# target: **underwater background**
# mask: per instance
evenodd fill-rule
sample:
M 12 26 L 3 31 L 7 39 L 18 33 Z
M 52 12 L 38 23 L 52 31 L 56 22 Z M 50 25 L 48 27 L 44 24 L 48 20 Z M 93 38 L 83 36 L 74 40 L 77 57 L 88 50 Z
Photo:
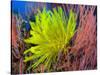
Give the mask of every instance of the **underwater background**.
M 50 72 L 55 72 L 68 71 L 85 70 L 90 70 L 97 69 L 97 8 L 96 6 L 88 5 L 82 5 L 66 4 L 50 3 L 38 2 L 34 2 L 22 1 L 12 0 L 11 3 L 11 73 L 14 74 L 22 74 L 33 73 Z M 35 68 L 27 69 L 33 64 L 33 59 L 32 61 L 24 62 L 25 58 L 25 56 L 32 56 L 32 53 L 26 54 L 24 54 L 25 50 L 26 50 L 37 45 L 38 44 L 29 44 L 23 40 L 30 37 L 31 37 L 30 32 L 32 28 L 30 24 L 30 21 L 34 22 L 35 24 L 36 20 L 36 15 L 38 14 L 38 10 L 43 11 L 44 7 L 45 7 L 47 13 L 50 10 L 52 13 L 54 8 L 57 10 L 57 7 L 61 7 L 64 12 L 67 17 L 68 15 L 68 20 L 70 17 L 70 10 L 71 10 L 75 13 L 77 17 L 75 23 L 76 24 L 75 31 L 73 35 L 70 39 L 69 44 L 71 46 L 65 47 L 67 49 L 67 53 L 59 52 L 58 55 L 59 60 L 57 60 L 57 63 L 53 63 L 49 71 L 44 67 L 44 63 L 42 63 Z M 71 29 L 72 28 L 69 28 L 69 32 Z M 52 35 L 53 36 L 56 34 Z M 71 22 L 70 24 L 72 24 Z

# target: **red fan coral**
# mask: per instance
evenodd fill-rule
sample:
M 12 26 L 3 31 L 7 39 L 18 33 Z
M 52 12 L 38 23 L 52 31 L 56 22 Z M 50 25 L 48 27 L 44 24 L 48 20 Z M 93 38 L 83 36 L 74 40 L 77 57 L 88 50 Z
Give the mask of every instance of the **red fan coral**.
M 88 7 L 82 6 L 79 7 L 80 11 L 79 18 L 79 23 L 76 34 L 73 38 L 74 40 L 73 45 L 69 50 L 68 54 L 64 56 L 66 58 L 63 58 L 63 54 L 62 57 L 61 61 L 62 59 L 64 63 L 61 63 L 63 64 L 61 67 L 61 64 L 59 65 L 60 67 L 58 67 L 58 71 L 59 69 L 70 70 L 81 70 L 92 69 L 96 69 L 97 65 L 97 47 L 96 49 L 97 43 L 96 45 L 97 41 L 96 35 L 97 37 L 96 30 L 96 15 L 94 15 L 94 11 L 96 10 L 96 7 L 92 6 Z
M 13 14 L 12 17 L 12 29 L 11 33 L 12 41 L 12 46 L 16 47 L 17 43 L 17 36 L 16 23 L 16 18 Z
M 81 60 L 80 58 L 80 64 L 78 65 L 79 67 L 79 69 L 92 69 L 96 68 L 96 64 L 98 64 L 96 62 L 97 58 L 96 60 L 97 56 L 96 58 L 97 53 L 96 44 L 97 43 L 96 40 L 96 16 L 94 16 L 94 13 L 95 7 L 90 7 L 86 9 L 84 6 L 80 6 L 80 20 L 78 29 L 77 34 L 75 41 L 75 47 L 74 45 L 73 50 L 77 52 L 78 54 L 80 50 L 82 53 L 83 51 L 83 55 Z

